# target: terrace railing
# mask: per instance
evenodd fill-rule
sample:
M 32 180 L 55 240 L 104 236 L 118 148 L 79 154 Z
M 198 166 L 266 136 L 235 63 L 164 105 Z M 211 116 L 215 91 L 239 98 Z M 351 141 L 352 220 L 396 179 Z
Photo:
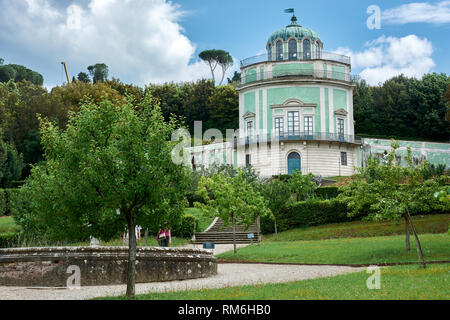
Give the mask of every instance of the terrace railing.
M 275 142 L 294 141 L 330 141 L 334 142 L 357 143 L 361 143 L 361 138 L 353 135 L 342 134 L 336 133 L 324 133 L 296 132 L 287 132 L 279 134 L 259 134 L 251 135 L 243 137 L 235 138 L 234 146 L 240 146 L 259 143 Z
M 286 54 L 274 55 L 269 60 L 267 53 L 250 57 L 245 59 L 240 62 L 241 68 L 258 63 L 266 62 L 289 61 L 303 61 L 320 59 L 323 60 L 327 60 L 346 64 L 351 65 L 351 58 L 347 56 L 331 52 L 321 51 L 317 53 L 303 52 L 298 52 Z

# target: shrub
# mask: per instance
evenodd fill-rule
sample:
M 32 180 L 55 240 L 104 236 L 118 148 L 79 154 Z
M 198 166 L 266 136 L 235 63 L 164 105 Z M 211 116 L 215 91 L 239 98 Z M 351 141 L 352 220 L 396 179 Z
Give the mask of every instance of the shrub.
M 172 232 L 172 236 L 175 236 L 185 238 L 189 238 L 193 236 L 195 232 L 199 230 L 199 219 L 193 215 L 189 214 L 187 214 L 182 217 L 181 222 L 181 223 L 176 226 Z
M 340 194 L 340 190 L 339 187 L 333 186 L 327 186 L 323 187 L 320 187 L 315 190 L 315 195 L 316 197 L 324 200 L 329 199 L 335 198 Z
M 6 233 L 0 234 L 0 248 L 4 248 L 15 247 L 19 243 L 20 233 L 21 232 L 8 232 L 10 233 Z
M 278 231 L 284 231 L 295 228 L 320 225 L 332 223 L 353 221 L 359 219 L 356 217 L 348 217 L 347 214 L 348 211 L 346 202 L 337 199 L 325 200 L 317 200 L 313 199 L 306 201 L 298 202 L 288 205 L 283 211 L 280 218 L 277 221 Z M 263 234 L 274 233 L 273 220 L 266 218 L 261 218 L 261 230 Z
M 20 200 L 21 194 L 21 189 L 3 189 L 5 194 L 6 203 L 5 208 L 6 206 L 5 214 L 8 215 L 13 215 L 15 209 L 19 203 L 16 203 Z
M 6 213 L 6 198 L 5 191 L 2 189 L 0 189 L 0 216 L 5 215 Z

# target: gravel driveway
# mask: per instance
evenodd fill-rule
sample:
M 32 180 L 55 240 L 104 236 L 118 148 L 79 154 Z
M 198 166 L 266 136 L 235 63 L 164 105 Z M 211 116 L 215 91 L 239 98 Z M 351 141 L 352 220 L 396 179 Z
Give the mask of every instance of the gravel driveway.
M 218 275 L 209 278 L 185 280 L 181 281 L 160 282 L 141 284 L 136 284 L 136 294 L 155 292 L 177 291 L 210 288 L 219 288 L 233 286 L 257 284 L 287 282 L 315 278 L 331 276 L 364 270 L 366 268 L 359 268 L 336 266 L 309 266 L 287 265 L 252 264 L 218 264 Z M 115 285 L 111 286 L 101 286 L 83 287 L 79 289 L 59 289 L 47 288 L 37 289 L 0 286 L 0 299 L 11 299 L 18 300 L 35 299 L 68 300 L 88 299 L 97 297 L 123 295 L 126 290 L 126 285 Z

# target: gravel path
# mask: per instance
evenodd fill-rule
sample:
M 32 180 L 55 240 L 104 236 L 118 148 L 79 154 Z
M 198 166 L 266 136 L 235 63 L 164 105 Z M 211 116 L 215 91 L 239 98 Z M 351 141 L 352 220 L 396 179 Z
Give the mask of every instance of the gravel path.
M 136 284 L 136 294 L 155 292 L 177 291 L 210 288 L 219 288 L 233 286 L 257 284 L 287 282 L 315 278 L 330 276 L 353 272 L 361 271 L 366 268 L 359 268 L 335 266 L 306 266 L 284 265 L 252 264 L 218 264 L 218 275 L 208 278 L 177 281 L 148 283 L 144 284 Z M 101 286 L 83 287 L 79 289 L 60 289 L 46 288 L 38 289 L 11 287 L 0 286 L 0 299 L 6 300 L 9 299 L 19 300 L 38 299 L 61 300 L 71 300 L 88 299 L 97 297 L 123 295 L 126 290 L 126 285 L 114 285 L 112 286 Z

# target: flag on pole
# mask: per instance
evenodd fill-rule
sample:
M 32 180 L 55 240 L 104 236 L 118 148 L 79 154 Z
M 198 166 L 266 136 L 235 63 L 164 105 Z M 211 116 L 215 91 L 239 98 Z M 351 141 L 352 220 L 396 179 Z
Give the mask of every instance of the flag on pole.
M 292 8 L 288 8 L 290 9 L 286 9 L 285 8 L 284 13 L 294 13 L 294 9 Z

